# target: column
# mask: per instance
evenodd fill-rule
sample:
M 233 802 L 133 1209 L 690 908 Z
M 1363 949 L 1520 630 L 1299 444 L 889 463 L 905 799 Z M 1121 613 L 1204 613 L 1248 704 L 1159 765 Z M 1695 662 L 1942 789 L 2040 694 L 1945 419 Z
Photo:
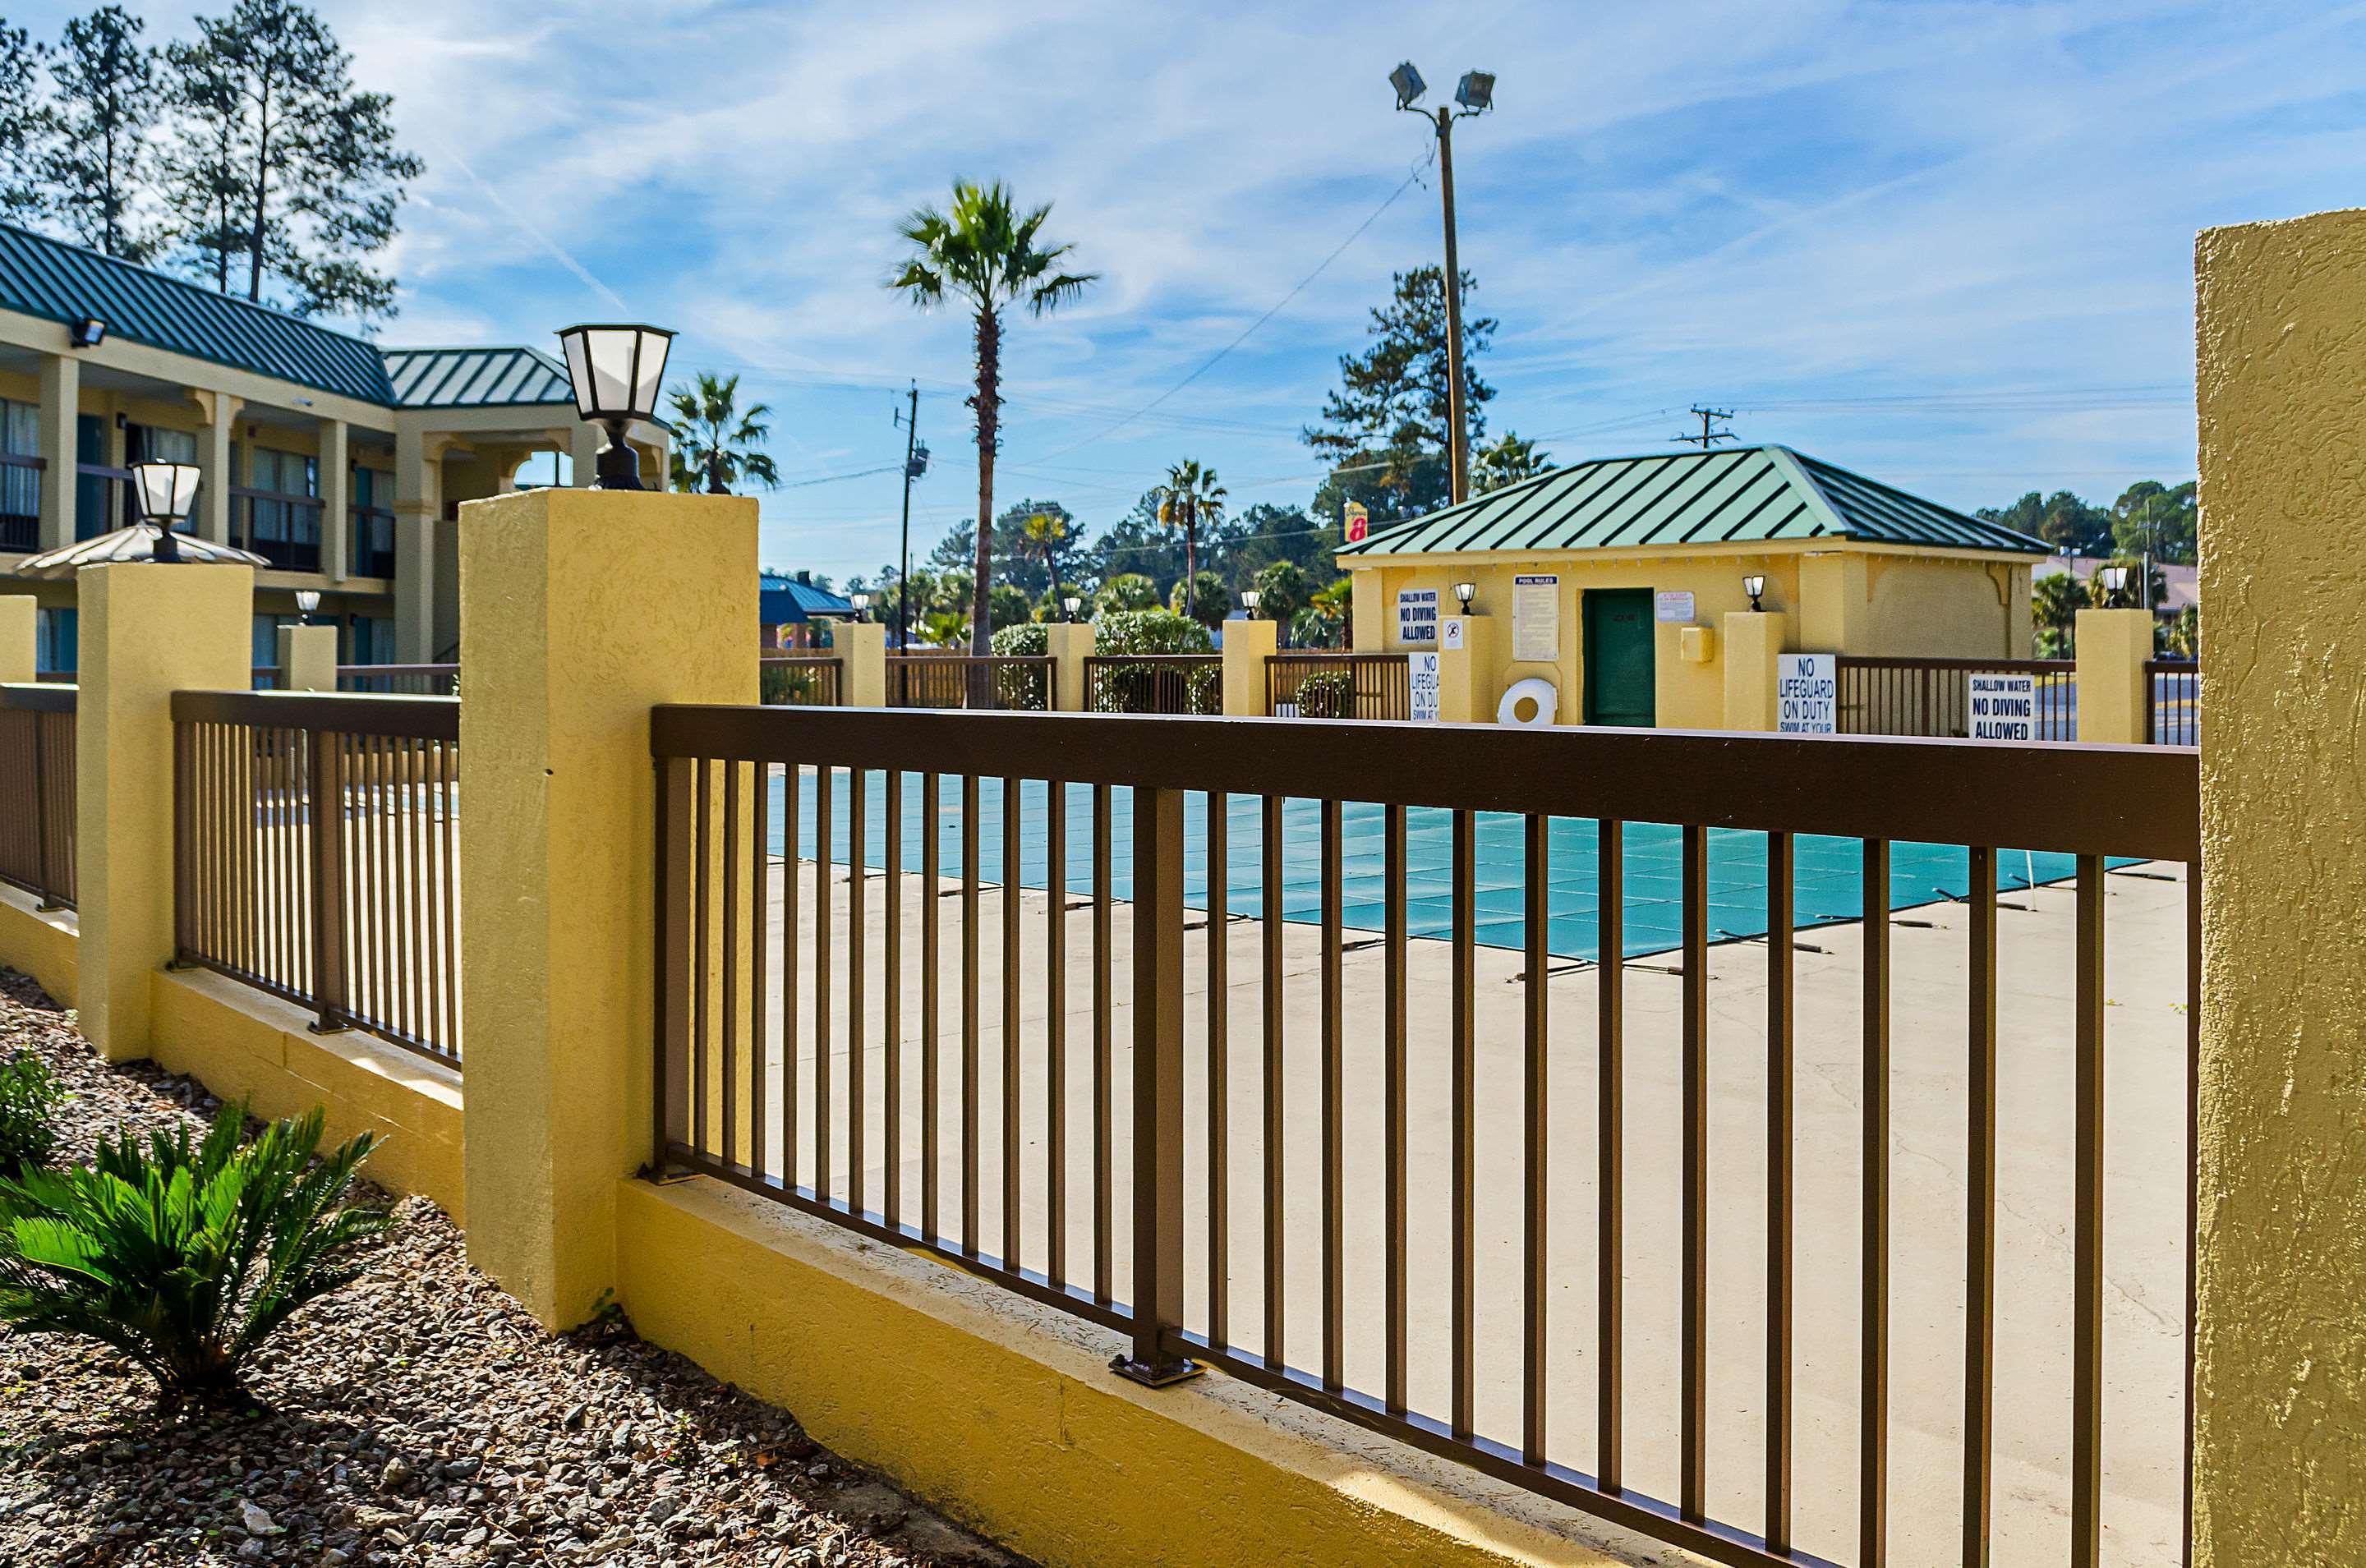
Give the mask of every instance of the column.
M 1369 568 L 1351 573 L 1352 590 L 1349 648 L 1356 652 L 1387 652 L 1387 623 L 1383 587 L 1383 573 L 1380 569 Z
M 2197 243 L 2199 448 L 2203 542 L 2201 592 L 2211 611 L 2201 756 L 2203 976 L 2199 1048 L 2193 1505 L 2196 1567 L 2366 1562 L 2366 1383 L 2354 1374 L 2366 1355 L 2366 1082 L 2357 1053 L 2366 1027 L 2366 775 L 2357 765 L 2357 712 L 2366 701 L 2366 592 L 2355 558 L 2338 547 L 2366 505 L 2366 446 L 2354 414 L 2366 367 L 2358 302 L 2366 296 L 2366 212 L 2346 211 L 2203 232 Z
M 1222 712 L 1225 716 L 1264 716 L 1268 713 L 1266 658 L 1278 649 L 1279 623 L 1262 619 L 1226 622 L 1222 653 Z
M 2079 610 L 2075 620 L 2078 739 L 2087 743 L 2143 744 L 2149 739 L 2150 683 L 2143 666 L 2153 653 L 2154 617 L 2142 609 Z
M 242 400 L 224 394 L 199 390 L 191 392 L 207 422 L 198 438 L 198 462 L 201 477 L 196 523 L 200 536 L 216 543 L 228 543 L 231 538 L 232 513 L 231 489 L 239 482 L 234 470 L 233 444 L 237 419 L 243 407 Z
M 174 745 L 169 700 L 180 689 L 242 690 L 250 684 L 254 572 L 246 566 L 135 562 L 86 568 L 79 574 L 80 660 L 77 735 L 77 897 L 80 931 L 78 999 L 81 1030 L 107 1061 L 133 1060 L 149 1055 L 151 974 L 175 955 Z
M 344 421 L 322 419 L 317 423 L 319 490 L 321 501 L 321 569 L 332 582 L 342 582 L 353 574 L 350 549 L 352 532 L 350 513 L 352 481 L 348 447 L 348 427 Z
M 1088 694 L 1084 660 L 1092 655 L 1095 643 L 1095 628 L 1090 623 L 1054 623 L 1046 626 L 1047 650 L 1054 660 L 1054 703 L 1059 711 L 1078 712 L 1087 710 Z
M 832 647 L 839 664 L 839 704 L 846 706 L 881 707 L 886 705 L 885 666 L 885 626 L 876 622 L 838 622 L 831 626 Z M 747 624 L 757 624 L 751 614 Z
M 617 1188 L 650 1157 L 656 976 L 655 777 L 649 756 L 649 709 L 659 703 L 754 704 L 759 672 L 749 644 L 758 607 L 757 503 L 751 499 L 566 490 L 521 492 L 468 503 L 460 534 L 462 619 L 471 627 L 461 730 L 472 818 L 501 829 L 470 836 L 460 867 L 464 1001 L 468 1021 L 467 1184 L 469 1257 L 550 1327 L 587 1319 L 615 1281 L 614 1213 Z M 618 571 L 619 558 L 659 547 L 668 558 L 663 572 Z
M 398 429 L 396 440 L 394 521 L 396 568 L 393 599 L 398 662 L 422 663 L 434 661 L 435 536 L 442 507 L 441 460 L 445 441 L 412 429 Z
M 1724 728 L 1730 730 L 1772 731 L 1777 728 L 1776 672 L 1779 656 L 1786 648 L 1789 617 L 1786 613 L 1741 611 L 1724 615 Z
M 0 594 L 0 683 L 30 683 L 36 680 L 39 614 L 39 603 L 31 593 Z
M 80 398 L 80 360 L 70 355 L 44 355 L 40 361 L 39 397 L 39 455 L 46 465 L 41 479 L 38 541 L 42 551 L 62 547 L 74 540 L 78 446 L 76 422 Z
M 1799 643 L 1801 649 L 1839 653 L 1869 652 L 1870 620 L 1867 557 L 1856 551 L 1808 552 L 1800 560 Z
M 278 690 L 332 693 L 337 690 L 337 629 L 334 625 L 287 625 L 276 628 Z
M 1439 650 L 1440 698 L 1439 721 L 1450 723 L 1493 723 L 1501 694 L 1495 689 L 1497 666 L 1493 616 L 1465 615 L 1449 619 L 1443 627 Z

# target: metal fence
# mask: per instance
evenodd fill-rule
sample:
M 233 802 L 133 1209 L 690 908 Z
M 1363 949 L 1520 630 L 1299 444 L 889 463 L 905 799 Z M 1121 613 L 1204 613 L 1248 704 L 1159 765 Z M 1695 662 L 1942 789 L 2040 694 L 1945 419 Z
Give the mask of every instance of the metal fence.
M 1969 683 L 1972 674 L 2033 674 L 2037 704 L 2037 739 L 2048 741 L 2076 740 L 2076 666 L 2073 660 L 1898 658 L 1839 655 L 1836 660 L 1840 733 L 1847 734 L 1962 739 L 1969 734 Z
M 426 696 L 456 695 L 458 692 L 460 665 L 454 663 L 339 665 L 336 669 L 339 692 Z
M 1056 707 L 1056 660 L 1049 656 L 976 656 L 944 654 L 892 654 L 884 660 L 887 705 L 907 708 L 1049 711 Z
M 76 717 L 78 689 L 72 685 L 0 685 L 0 879 L 35 895 L 41 908 L 73 908 L 76 895 Z
M 1098 713 L 1175 715 L 1211 715 L 1222 712 L 1222 656 L 1211 654 L 1087 656 L 1083 662 L 1087 710 Z
M 315 1010 L 319 1030 L 357 1028 L 455 1066 L 461 1058 L 457 890 L 458 708 L 455 698 L 359 698 L 324 694 L 179 692 L 173 696 L 176 852 L 175 916 L 176 962 L 214 971 Z
M 2145 671 L 2149 695 L 2147 740 L 2155 744 L 2198 745 L 2201 712 L 2201 672 L 2195 660 L 2156 660 L 2146 662 Z
M 2159 1005 L 2112 1015 L 2114 1272 L 2118 1364 L 2141 1385 L 2114 1413 L 2111 1508 L 2183 1506 L 2180 1411 L 2190 1354 L 2191 1066 L 2198 981 L 2198 771 L 2192 752 L 1940 741 L 1308 726 L 1267 721 L 661 707 L 653 712 L 660 975 L 654 1167 L 700 1172 L 895 1245 L 928 1248 L 1009 1290 L 1129 1337 L 1119 1370 L 1155 1384 L 1199 1362 L 1725 1564 L 1986 1561 L 1990 1533 L 2092 1564 L 2104 1524 L 2105 1009 L 2148 989 Z M 1945 918 L 1882 918 L 1939 845 L 1964 845 Z M 2106 912 L 2165 924 L 2166 943 L 2129 934 L 2106 986 Z M 2176 1522 L 2116 1513 L 2123 1539 L 2175 1540 Z M 2173 863 L 2110 889 L 2106 854 Z M 2045 973 L 1999 1005 L 2007 961 Z M 1835 885 L 1874 904 L 1869 921 L 1830 905 Z M 1763 942 L 1725 929 L 1763 914 Z
M 834 706 L 841 704 L 841 662 L 837 657 L 767 654 L 760 655 L 760 701 L 769 705 Z
M 1271 655 L 1266 659 L 1268 712 L 1276 716 L 1404 720 L 1410 718 L 1410 679 L 1405 654 L 1329 654 L 1295 652 Z

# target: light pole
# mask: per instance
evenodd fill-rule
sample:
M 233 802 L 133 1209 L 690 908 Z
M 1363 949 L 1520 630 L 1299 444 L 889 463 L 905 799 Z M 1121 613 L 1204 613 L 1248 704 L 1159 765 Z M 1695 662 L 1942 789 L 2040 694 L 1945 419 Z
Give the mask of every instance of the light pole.
M 1452 121 L 1483 113 L 1491 107 L 1494 74 L 1473 70 L 1462 75 L 1455 96 L 1460 112 L 1441 105 L 1433 114 L 1438 150 L 1443 215 L 1445 276 L 1443 281 L 1448 333 L 1450 502 L 1459 503 L 1469 498 L 1469 453 L 1462 350 L 1461 309 L 1451 152 Z M 1391 72 L 1390 81 L 1397 95 L 1397 109 L 1432 118 L 1432 112 L 1414 107 L 1426 90 L 1422 76 L 1409 61 Z
M 897 603 L 897 647 L 908 647 L 909 555 L 909 524 L 912 482 L 926 472 L 929 460 L 928 448 L 917 441 L 917 380 L 912 381 L 907 393 L 908 412 L 898 416 L 907 432 L 907 451 L 904 472 L 904 491 Z

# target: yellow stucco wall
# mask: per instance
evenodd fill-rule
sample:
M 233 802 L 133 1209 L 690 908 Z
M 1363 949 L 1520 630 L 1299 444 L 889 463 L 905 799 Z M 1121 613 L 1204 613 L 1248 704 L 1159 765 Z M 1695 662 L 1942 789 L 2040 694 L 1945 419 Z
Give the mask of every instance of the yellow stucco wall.
M 2205 1567 L 2366 1562 L 2366 744 L 2357 716 L 2366 699 L 2366 598 L 2347 541 L 2366 504 L 2360 399 L 2366 377 L 2366 210 L 2205 231 L 2197 243 L 2202 586 L 2214 626 L 2202 740 L 2204 974 L 2199 1087 L 2195 1561 Z
M 16 887 L 0 886 L 0 963 L 33 977 L 56 1002 L 69 1008 L 76 1006 L 79 953 L 76 917 L 72 910 L 39 911 L 35 897 Z

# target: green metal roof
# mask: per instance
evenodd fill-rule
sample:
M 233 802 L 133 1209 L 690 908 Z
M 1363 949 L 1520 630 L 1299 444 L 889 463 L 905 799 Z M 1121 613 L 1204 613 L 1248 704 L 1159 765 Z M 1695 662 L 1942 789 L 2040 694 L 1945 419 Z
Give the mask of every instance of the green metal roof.
M 408 408 L 458 408 L 572 403 L 572 394 L 565 367 L 553 357 L 526 347 L 473 349 L 389 349 L 382 355 L 396 405 Z
M 1822 537 L 1911 546 L 2046 554 L 2046 544 L 1778 446 L 1763 445 L 1711 451 L 1606 458 L 1584 461 L 1384 529 L 1336 551 L 1340 557 L 1471 551 L 1549 551 L 1599 548 L 1703 547 Z

